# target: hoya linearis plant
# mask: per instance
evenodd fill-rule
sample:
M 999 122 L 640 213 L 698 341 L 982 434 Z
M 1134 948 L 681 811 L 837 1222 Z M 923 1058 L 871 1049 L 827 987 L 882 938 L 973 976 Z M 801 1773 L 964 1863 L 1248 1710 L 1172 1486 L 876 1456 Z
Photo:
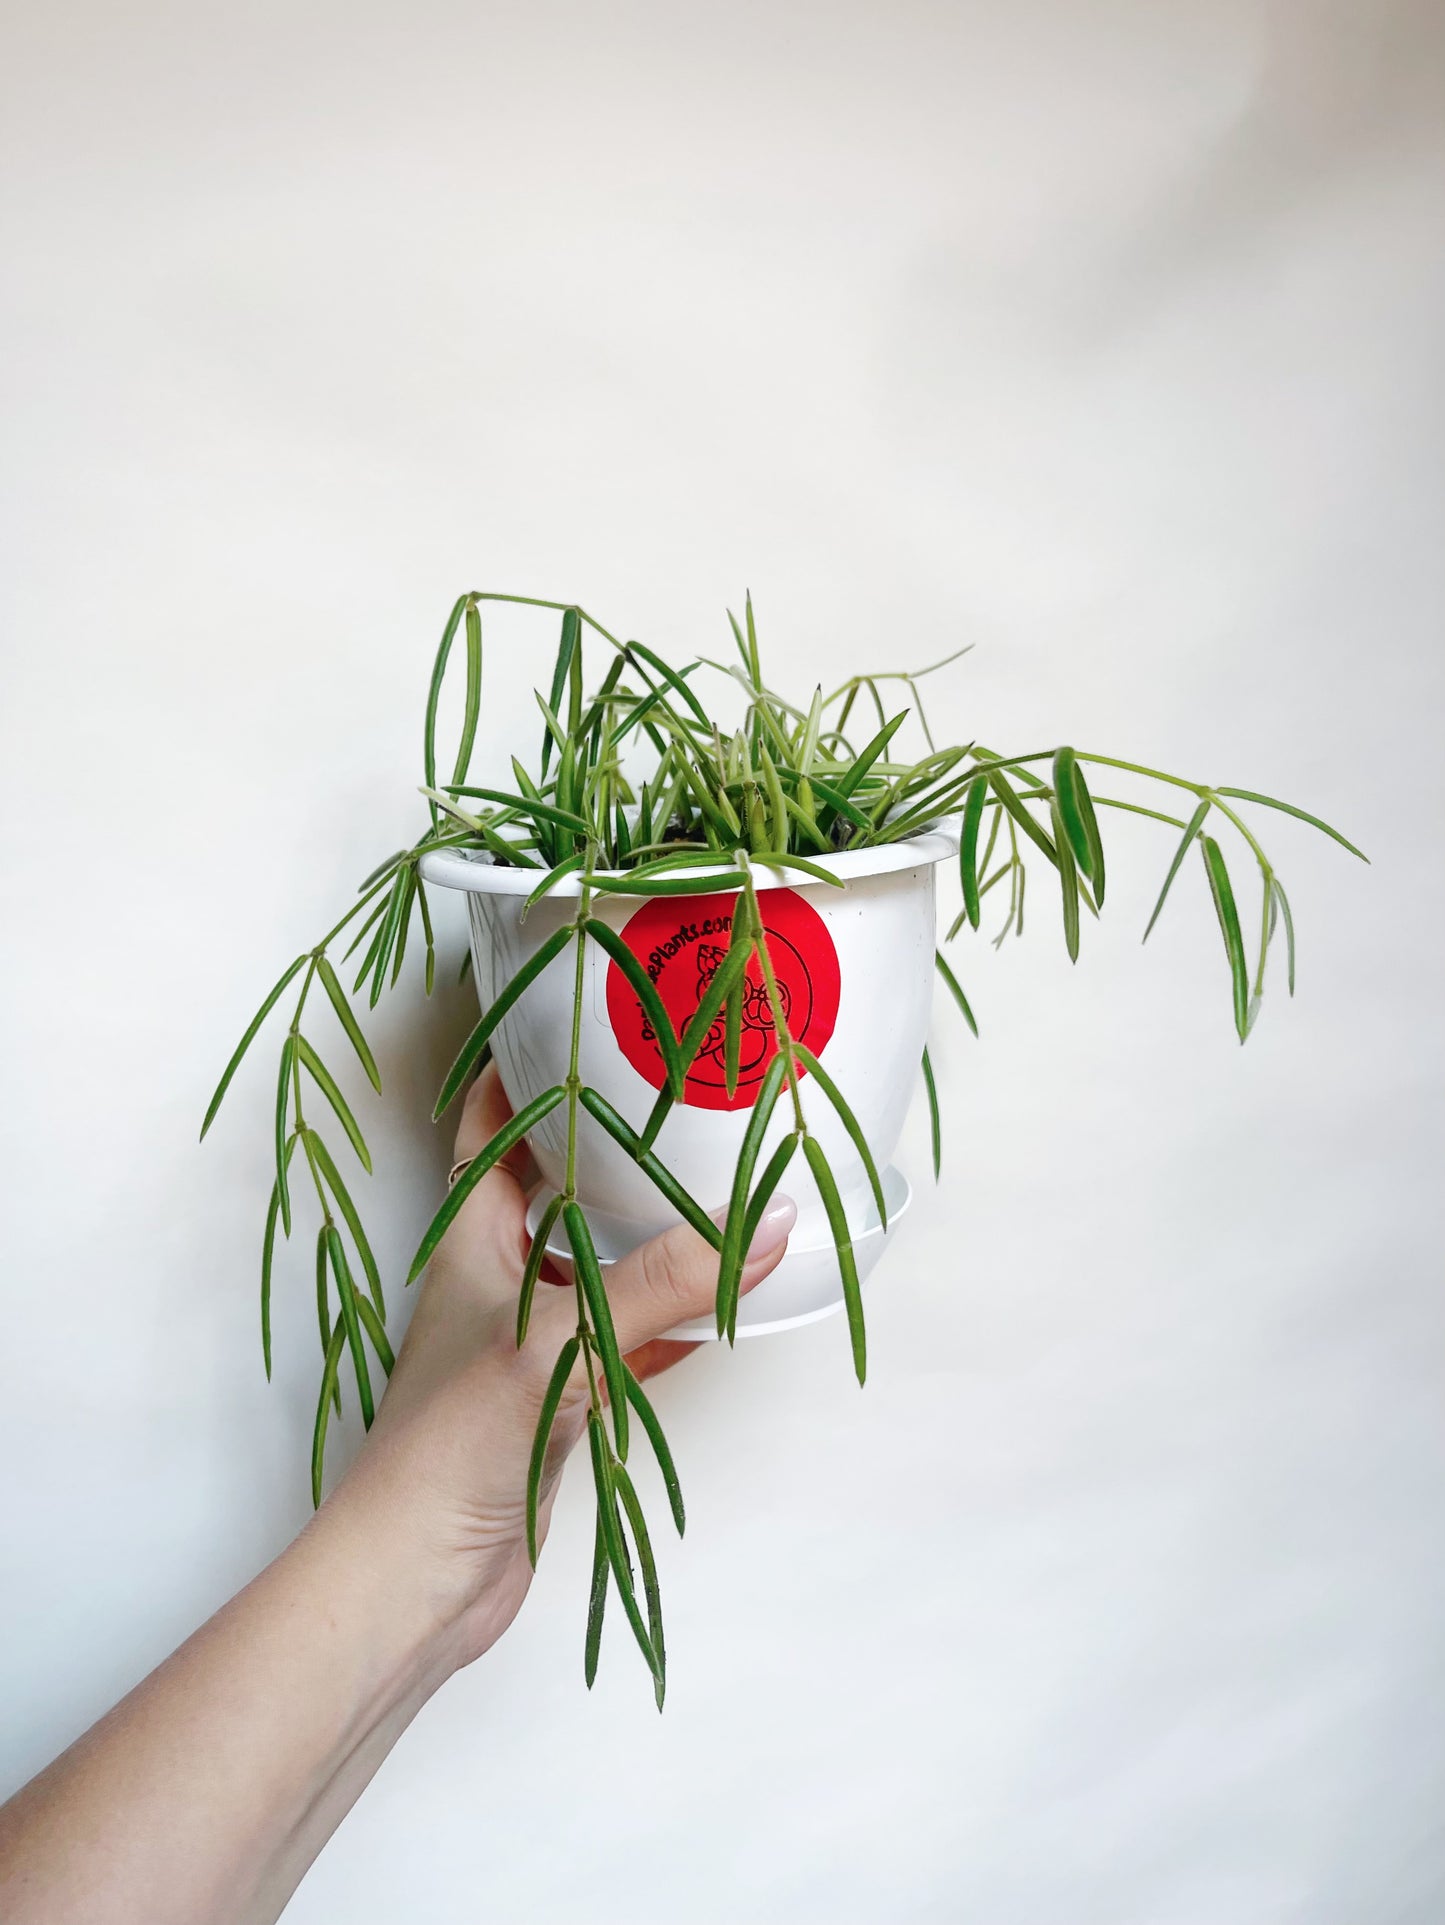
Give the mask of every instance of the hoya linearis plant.
M 576 876 L 576 911 L 499 987 L 447 1073 L 434 1109 L 439 1120 L 489 1057 L 492 1033 L 545 969 L 569 953 L 574 973 L 568 1074 L 513 1117 L 468 1165 L 426 1228 L 405 1281 L 415 1282 L 473 1188 L 548 1114 L 566 1110 L 565 1183 L 542 1215 L 525 1264 L 515 1326 L 521 1345 L 549 1244 L 559 1232 L 571 1252 L 577 1323 L 555 1361 L 533 1444 L 526 1495 L 528 1545 L 535 1562 L 538 1501 L 547 1447 L 565 1386 L 581 1368 L 597 1514 L 584 1675 L 593 1682 L 607 1595 L 614 1589 L 663 1703 L 665 1650 L 656 1562 L 629 1458 L 636 1423 L 656 1457 L 677 1531 L 685 1524 L 678 1475 L 657 1415 L 617 1346 L 604 1276 L 577 1194 L 578 1125 L 584 1110 L 631 1156 L 672 1208 L 718 1251 L 717 1333 L 734 1338 L 745 1250 L 790 1161 L 800 1152 L 824 1204 L 837 1255 L 856 1376 L 866 1376 L 866 1328 L 848 1224 L 828 1157 L 808 1124 L 812 1104 L 830 1105 L 859 1155 L 884 1226 L 887 1210 L 875 1160 L 846 1098 L 818 1057 L 791 1033 L 759 905 L 759 876 L 777 867 L 841 888 L 828 857 L 901 841 L 957 817 L 960 906 L 944 942 L 981 930 L 985 897 L 1007 885 L 1007 907 L 992 941 L 1023 934 L 1027 880 L 1040 863 L 1053 877 L 1068 956 L 1078 957 L 1083 915 L 1098 916 L 1107 894 L 1101 811 L 1122 810 L 1162 823 L 1177 835 L 1145 940 L 1191 850 L 1197 849 L 1225 948 L 1236 1032 L 1245 1041 L 1260 1009 L 1270 948 L 1282 925 L 1289 991 L 1295 990 L 1295 933 L 1286 891 L 1245 810 L 1294 815 L 1360 856 L 1342 834 L 1306 811 L 1255 791 L 1207 784 L 1067 745 L 1006 755 L 978 741 L 939 747 L 925 713 L 920 683 L 966 650 L 923 668 L 854 676 L 795 705 L 766 683 L 750 597 L 741 623 L 729 616 L 737 659 L 673 665 L 640 641 L 621 641 L 579 605 L 474 590 L 455 601 L 436 653 L 425 708 L 422 833 L 367 876 L 348 910 L 274 985 L 228 1061 L 203 1121 L 203 1138 L 266 1018 L 293 991 L 277 1064 L 273 1180 L 261 1246 L 261 1329 L 266 1374 L 271 1370 L 271 1290 L 277 1235 L 292 1235 L 297 1180 L 315 1195 L 315 1302 L 322 1364 L 311 1459 L 313 1502 L 320 1503 L 328 1423 L 343 1413 L 343 1360 L 364 1427 L 377 1403 L 372 1368 L 393 1369 L 382 1277 L 341 1166 L 349 1153 L 369 1175 L 372 1162 L 359 1121 L 315 1045 L 313 1016 L 327 1003 L 375 1091 L 382 1079 L 354 1009 L 399 983 L 409 946 L 424 945 L 424 992 L 435 988 L 435 938 L 420 859 L 433 849 L 464 849 L 536 875 L 526 908 Z M 750 987 L 765 995 L 777 1049 L 760 1084 L 731 1177 L 721 1226 L 682 1185 L 654 1145 L 713 1026 L 721 1019 L 726 1094 L 737 1090 L 744 998 Z M 561 615 L 560 640 L 531 764 L 513 755 L 509 780 L 471 780 L 483 682 L 483 606 L 500 602 Z M 592 905 L 607 893 L 639 898 L 706 893 L 733 899 L 726 952 L 679 1033 L 641 962 Z M 578 1074 L 587 946 L 595 943 L 624 975 L 658 1041 L 664 1084 L 640 1132 Z M 1095 791 L 1089 772 L 1113 771 L 1186 797 L 1187 814 Z M 447 778 L 439 761 L 438 722 L 445 680 L 459 662 L 465 675 L 460 734 Z M 1224 846 L 1231 837 L 1256 867 L 1260 895 L 1256 931 L 1248 941 Z M 962 984 L 940 948 L 936 968 L 971 1031 L 978 1030 Z M 928 1051 L 921 1064 L 938 1175 L 942 1128 Z M 779 1105 L 789 1126 L 760 1170 L 762 1142 Z M 600 652 L 606 667 L 591 687 L 585 663 Z M 329 1115 L 348 1148 L 317 1125 Z M 361 952 L 349 989 L 339 974 Z M 718 719 L 727 691 L 733 719 Z

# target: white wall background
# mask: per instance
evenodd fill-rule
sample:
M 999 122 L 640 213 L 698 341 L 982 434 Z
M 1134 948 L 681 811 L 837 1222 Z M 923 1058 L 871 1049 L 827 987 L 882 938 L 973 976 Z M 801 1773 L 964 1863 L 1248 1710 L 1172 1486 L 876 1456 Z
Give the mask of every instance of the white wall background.
M 4 1330 L 0 1424 L 0 1774 L 8 1788 L 39 1766 L 281 1546 L 302 1520 L 315 1363 L 304 1250 L 279 1291 L 276 1384 L 262 1380 L 255 1304 L 271 1067 L 257 1060 L 203 1152 L 195 1128 L 219 1065 L 267 982 L 413 821 L 424 671 L 448 602 L 465 585 L 578 596 L 626 631 L 678 651 L 723 645 L 722 608 L 751 584 L 778 679 L 913 663 L 976 642 L 938 703 L 948 730 L 1025 747 L 1062 737 L 1295 798 L 1337 820 L 1375 857 L 1369 871 L 1296 824 L 1269 824 L 1301 927 L 1300 991 L 1235 1048 L 1220 944 L 1193 869 L 1146 952 L 1137 940 L 1168 851 L 1147 825 L 1116 827 L 1108 915 L 1071 973 L 1041 888 L 1023 945 L 963 951 L 984 1042 L 940 1018 L 949 1177 L 922 1194 L 871 1294 L 871 1385 L 855 1390 L 841 1325 L 698 1359 L 663 1389 L 693 1526 L 665 1555 L 674 1681 L 659 1722 L 635 1658 L 614 1638 L 592 1699 L 581 1689 L 586 1479 L 574 1479 L 530 1606 L 507 1642 L 427 1709 L 293 1902 L 297 1921 L 977 1922 L 981 1925 L 1425 1925 L 1445 1915 L 1439 1021 L 1445 18 L 1424 0 L 1050 4 L 180 7 L 10 7 L 0 68 L 4 305 Z M 367 1202 L 393 1270 L 430 1212 L 448 1154 L 425 1120 L 468 999 L 388 1004 L 376 1032 L 394 1103 L 365 1115 L 381 1163 Z M 492 623 L 484 751 L 503 755 L 553 632 Z

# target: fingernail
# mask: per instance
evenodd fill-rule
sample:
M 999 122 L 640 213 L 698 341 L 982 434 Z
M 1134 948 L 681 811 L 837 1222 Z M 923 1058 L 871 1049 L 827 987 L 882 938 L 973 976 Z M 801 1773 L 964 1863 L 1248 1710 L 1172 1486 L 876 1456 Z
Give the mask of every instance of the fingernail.
M 793 1198 L 779 1194 L 772 1199 L 759 1221 L 746 1253 L 746 1261 L 751 1262 L 770 1254 L 787 1239 L 797 1219 L 797 1207 Z

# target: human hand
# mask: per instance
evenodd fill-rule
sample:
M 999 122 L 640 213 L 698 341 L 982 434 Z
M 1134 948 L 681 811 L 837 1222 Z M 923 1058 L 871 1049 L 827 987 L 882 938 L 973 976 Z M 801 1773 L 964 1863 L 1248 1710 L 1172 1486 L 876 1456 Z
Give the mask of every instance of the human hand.
M 405 1567 L 408 1590 L 419 1585 L 450 1666 L 465 1665 L 496 1641 L 515 1616 L 533 1575 L 525 1540 L 527 1464 L 546 1386 L 561 1347 L 577 1328 L 575 1295 L 549 1261 L 538 1287 L 525 1344 L 515 1345 L 516 1308 L 529 1241 L 525 1221 L 531 1165 L 521 1146 L 474 1188 L 431 1262 L 408 1333 L 365 1446 L 320 1516 L 327 1529 L 347 1526 Z M 638 1378 L 656 1374 L 696 1346 L 663 1340 L 665 1330 L 711 1309 L 716 1290 L 717 1254 L 685 1223 L 648 1242 L 605 1273 L 618 1342 Z M 538 1512 L 538 1542 L 544 1540 L 563 1463 L 585 1426 L 587 1382 L 580 1362 L 559 1408 L 548 1448 Z M 511 1114 L 495 1066 L 488 1067 L 467 1096 L 455 1146 L 458 1161 L 477 1153 Z M 776 1196 L 764 1215 L 742 1275 L 742 1291 L 756 1287 L 780 1261 L 797 1212 L 790 1199 Z

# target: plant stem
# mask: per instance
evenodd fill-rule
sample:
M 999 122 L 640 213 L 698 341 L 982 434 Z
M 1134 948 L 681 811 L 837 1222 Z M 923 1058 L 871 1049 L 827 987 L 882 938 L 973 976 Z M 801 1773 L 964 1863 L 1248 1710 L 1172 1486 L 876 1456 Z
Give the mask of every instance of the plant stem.
M 735 857 L 745 877 L 744 890 L 750 927 L 748 933 L 762 973 L 779 1048 L 785 1055 L 785 1074 L 793 1106 L 796 1132 L 801 1139 L 808 1134 L 802 1106 L 796 1059 L 762 921 L 751 864 L 747 852 L 739 847 Z
M 1094 753 L 1078 751 L 1078 760 L 1115 768 L 1188 790 L 1200 799 L 1212 792 L 1208 785 L 1194 782 L 1125 760 Z
M 598 852 L 597 843 L 589 840 L 580 881 L 580 891 L 575 919 L 575 962 L 568 1072 L 564 1083 L 567 1091 L 567 1137 L 563 1197 L 563 1204 L 576 1203 L 578 1114 L 580 1090 L 580 1046 L 584 1006 L 587 927 L 590 917 L 591 878 Z M 602 1405 L 593 1362 L 592 1335 L 581 1271 L 574 1254 L 573 1268 L 578 1317 L 577 1338 L 587 1373 L 590 1409 L 600 1417 Z
M 578 604 L 516 595 L 474 591 L 466 598 L 474 602 L 492 602 L 543 608 L 565 613 L 570 610 L 575 612 L 579 619 L 619 650 L 625 650 L 626 645 L 619 640 Z
M 292 1043 L 292 1072 L 295 1131 L 301 1140 L 325 1223 L 329 1228 L 332 1224 L 327 1196 L 307 1138 L 303 1109 L 301 1067 L 299 1046 L 301 1020 L 309 991 L 315 976 L 318 958 L 326 946 L 323 941 L 311 954 L 288 1034 Z M 349 914 L 353 914 L 369 899 L 364 896 Z M 332 940 L 344 923 L 325 940 Z

